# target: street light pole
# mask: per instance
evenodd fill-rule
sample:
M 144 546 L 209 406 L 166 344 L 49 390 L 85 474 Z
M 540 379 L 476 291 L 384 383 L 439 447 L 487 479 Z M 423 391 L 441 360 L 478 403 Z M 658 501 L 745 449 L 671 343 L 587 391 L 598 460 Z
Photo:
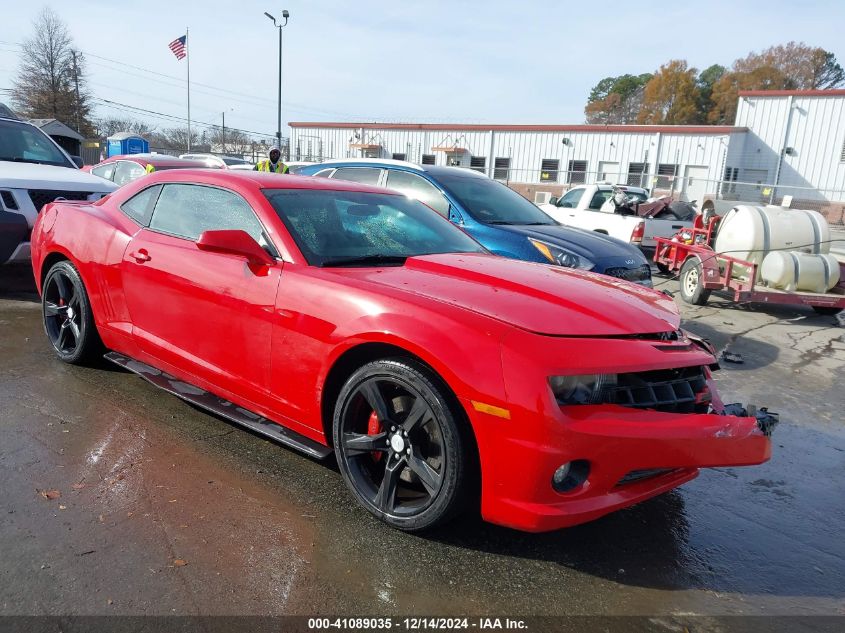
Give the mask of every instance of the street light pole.
M 277 120 L 277 130 L 276 134 L 277 140 L 277 144 L 281 153 L 282 123 L 282 63 L 283 41 L 282 29 L 288 23 L 289 13 L 285 8 L 282 12 L 283 23 L 278 23 L 274 16 L 266 12 L 263 14 L 273 21 L 274 25 L 279 29 L 279 64 L 278 68 L 279 72 L 278 83 L 278 97 Z

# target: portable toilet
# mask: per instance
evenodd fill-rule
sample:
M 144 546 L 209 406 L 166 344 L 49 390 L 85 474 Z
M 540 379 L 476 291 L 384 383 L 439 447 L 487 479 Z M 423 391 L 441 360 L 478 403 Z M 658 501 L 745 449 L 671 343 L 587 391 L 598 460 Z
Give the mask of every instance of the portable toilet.
M 124 132 L 115 134 L 107 138 L 107 153 L 109 157 L 115 155 L 130 154 L 149 153 L 149 143 L 146 139 L 134 134 Z

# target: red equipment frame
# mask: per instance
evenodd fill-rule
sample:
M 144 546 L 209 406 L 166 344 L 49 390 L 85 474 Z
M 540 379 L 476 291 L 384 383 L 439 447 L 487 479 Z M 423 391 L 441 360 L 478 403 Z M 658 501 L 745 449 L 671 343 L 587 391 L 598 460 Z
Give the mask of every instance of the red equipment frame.
M 658 237 L 654 257 L 656 263 L 673 273 L 677 273 L 689 258 L 696 258 L 700 261 L 703 287 L 710 290 L 730 290 L 733 302 L 753 302 L 790 305 L 805 305 L 815 307 L 834 309 L 838 308 L 845 309 L 845 265 L 840 261 L 840 282 L 831 290 L 825 294 L 799 291 L 787 291 L 767 288 L 756 284 L 758 264 L 727 255 L 716 253 L 712 246 L 715 230 L 721 217 L 713 217 L 704 229 L 698 216 L 694 228 L 681 231 L 690 235 L 689 242 L 676 241 L 677 235 L 671 239 Z M 742 266 L 748 270 L 747 279 L 733 278 L 733 266 Z

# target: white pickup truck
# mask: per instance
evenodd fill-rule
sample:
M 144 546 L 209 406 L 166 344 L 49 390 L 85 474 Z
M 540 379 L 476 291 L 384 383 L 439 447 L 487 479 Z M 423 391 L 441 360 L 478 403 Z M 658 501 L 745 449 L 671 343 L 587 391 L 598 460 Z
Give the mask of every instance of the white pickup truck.
M 44 205 L 57 199 L 94 201 L 99 199 L 117 188 L 115 184 L 97 176 L 81 171 L 75 161 L 48 136 L 33 124 L 3 116 L 0 110 L 0 264 L 28 262 L 30 257 L 29 236 L 38 214 Z
M 538 205 L 542 210 L 561 224 L 599 232 L 636 245 L 643 249 L 654 249 L 656 245 L 655 237 L 670 237 L 683 228 L 692 226 L 692 221 L 684 221 L 673 218 L 645 218 L 634 215 L 623 215 L 612 211 L 614 204 L 606 204 L 613 196 L 614 188 L 624 191 L 628 198 L 644 203 L 650 196 L 646 190 L 638 187 L 598 183 L 587 185 L 581 185 L 571 188 L 559 199 L 552 198 L 549 203 Z

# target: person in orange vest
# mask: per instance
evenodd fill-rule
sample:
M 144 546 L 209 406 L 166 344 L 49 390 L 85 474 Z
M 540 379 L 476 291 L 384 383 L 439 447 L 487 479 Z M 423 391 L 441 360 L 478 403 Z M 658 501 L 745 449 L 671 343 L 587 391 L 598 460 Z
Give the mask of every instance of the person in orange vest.
M 278 147 L 272 146 L 269 152 L 269 158 L 258 162 L 255 167 L 254 170 L 266 172 L 270 172 L 283 174 L 287 174 L 289 170 L 288 166 L 281 161 L 281 153 Z

